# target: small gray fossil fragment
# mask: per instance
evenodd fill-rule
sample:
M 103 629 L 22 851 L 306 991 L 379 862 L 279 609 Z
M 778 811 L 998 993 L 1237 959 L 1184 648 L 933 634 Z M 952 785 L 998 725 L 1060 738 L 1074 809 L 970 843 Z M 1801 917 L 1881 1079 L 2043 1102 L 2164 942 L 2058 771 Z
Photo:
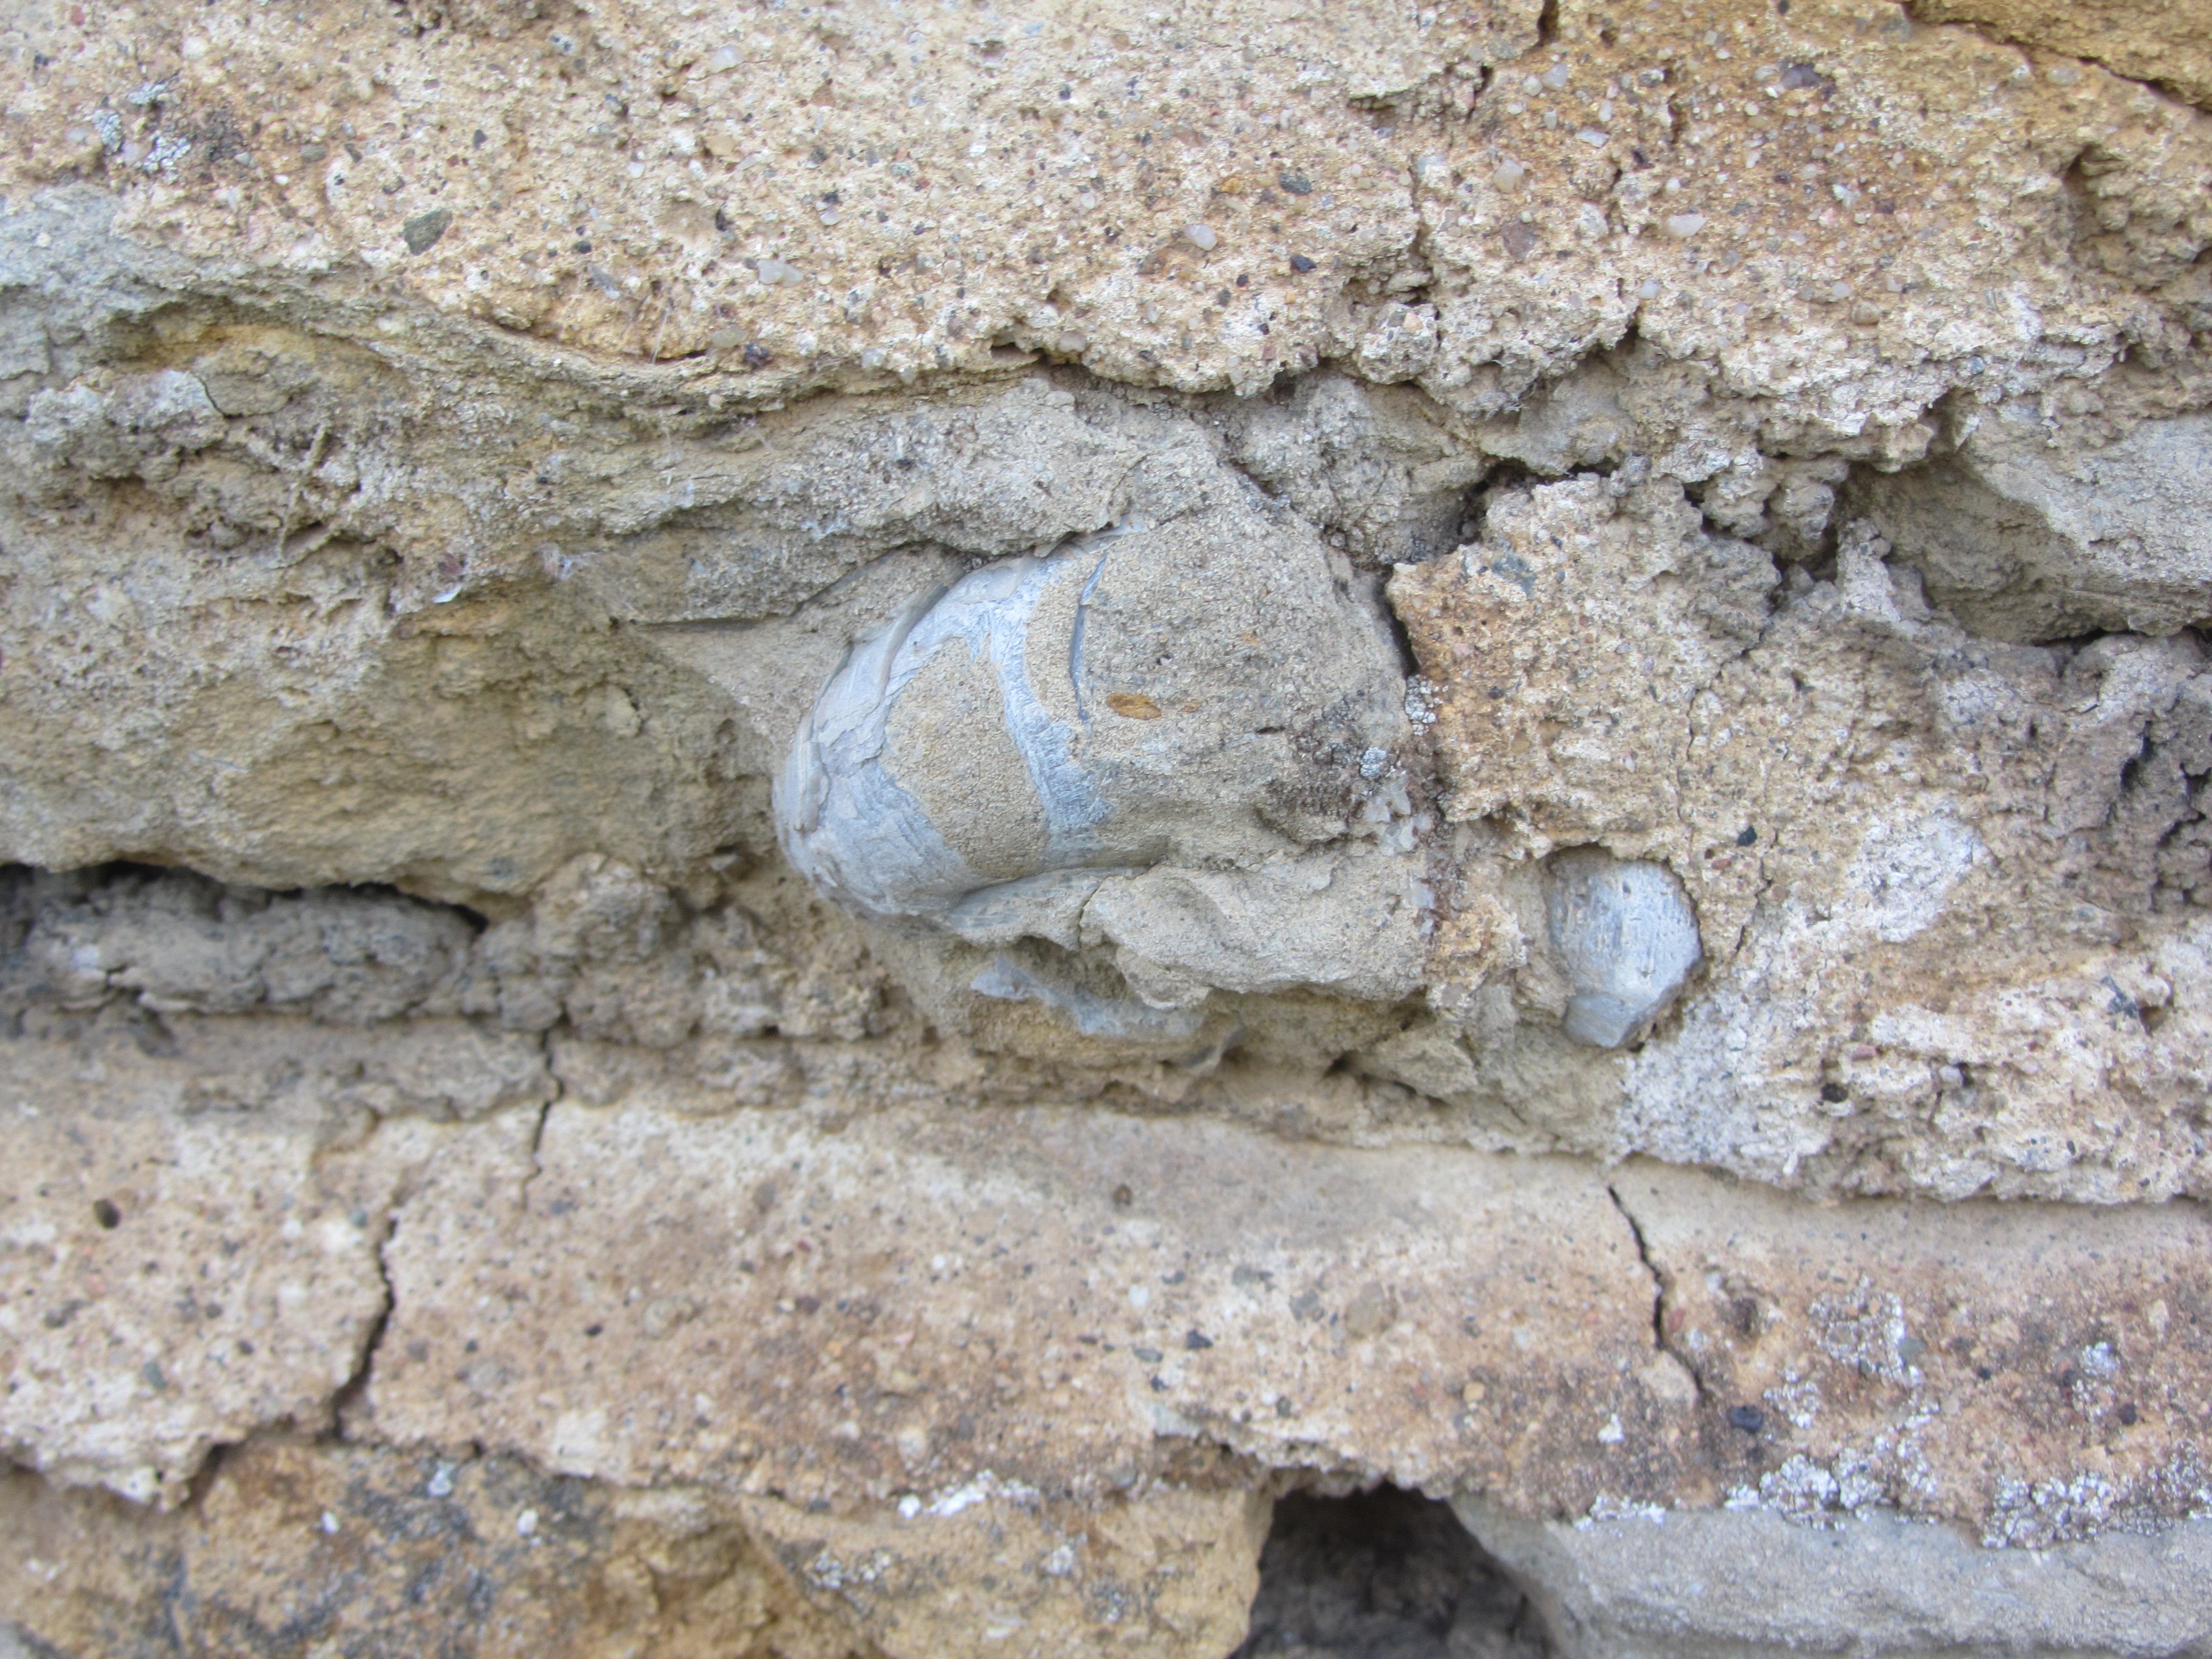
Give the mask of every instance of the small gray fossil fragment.
M 1621 1048 L 1638 1038 L 1672 1003 L 1703 953 L 1696 917 L 1674 873 L 1653 861 L 1619 860 L 1599 848 L 1579 848 L 1556 854 L 1548 862 L 1547 902 L 1548 931 L 1571 987 L 1562 1024 L 1568 1036 L 1601 1048 Z

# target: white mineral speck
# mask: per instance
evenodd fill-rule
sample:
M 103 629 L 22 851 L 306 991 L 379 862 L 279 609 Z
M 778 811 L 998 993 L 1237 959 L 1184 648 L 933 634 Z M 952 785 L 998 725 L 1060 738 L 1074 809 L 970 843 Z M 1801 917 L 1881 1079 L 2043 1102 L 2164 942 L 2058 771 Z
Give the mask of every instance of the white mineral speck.
M 1202 251 L 1210 252 L 1217 246 L 1218 240 L 1218 234 L 1210 226 L 1201 223 L 1195 223 L 1186 227 L 1182 234 L 1188 241 Z
M 526 1509 L 517 1516 L 516 1529 L 519 1535 L 525 1537 L 532 1536 L 538 1528 L 539 1519 L 538 1512 L 534 1509 Z

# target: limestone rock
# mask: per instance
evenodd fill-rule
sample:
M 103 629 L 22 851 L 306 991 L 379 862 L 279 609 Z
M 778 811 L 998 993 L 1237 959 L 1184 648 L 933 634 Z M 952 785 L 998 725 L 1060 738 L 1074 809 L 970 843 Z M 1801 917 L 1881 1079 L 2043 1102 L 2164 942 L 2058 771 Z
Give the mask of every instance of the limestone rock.
M 2033 1553 L 1984 1551 L 1953 1531 L 1875 1513 L 1814 1530 L 1757 1510 L 1623 1516 L 1575 1526 L 1506 1516 L 1476 1502 L 1461 1505 L 1465 1522 L 1535 1590 L 1561 1653 L 1571 1659 L 1701 1659 L 1719 1653 L 1866 1651 L 1990 1656 L 2160 1656 L 2189 1651 L 2212 1633 L 2212 1613 L 2201 1593 L 2208 1527 L 2199 1519 L 2152 1538 L 2124 1534 Z
M 458 1135 L 416 1121 L 366 1141 L 318 1121 L 331 1103 L 295 1098 L 295 1109 L 224 1110 L 213 1100 L 184 1098 L 160 1066 L 130 1066 L 121 1053 L 102 1056 L 20 1040 L 9 1045 L 6 1248 L 0 1334 L 9 1385 L 0 1402 L 0 1440 L 11 1461 L 64 1485 L 100 1484 L 143 1502 L 179 1503 L 211 1448 L 283 1425 L 312 1432 L 330 1425 L 340 1393 L 357 1380 L 389 1298 L 377 1260 L 392 1197 L 411 1171 L 453 1152 Z M 511 1115 L 481 1133 L 509 1139 L 517 1121 Z
M 544 1656 L 670 1655 L 678 1659 L 874 1659 L 877 1650 L 810 1606 L 731 1507 L 696 1494 L 618 1492 L 536 1471 L 516 1460 L 267 1440 L 228 1455 L 190 1508 L 163 1516 L 98 1494 L 63 1492 L 19 1473 L 0 1480 L 0 1607 L 31 1636 L 31 1653 L 139 1654 L 154 1644 L 191 1655 L 301 1651 L 315 1642 L 379 1659 L 438 1651 L 492 1659 Z
M 2194 1359 L 2203 1336 L 2206 1221 L 2191 1207 L 2137 1206 L 2106 1217 L 2091 1242 L 2050 1210 L 1972 1203 L 1928 1209 L 1886 1202 L 1812 1211 L 1755 1189 L 1725 1190 L 1711 1176 L 1639 1164 L 1625 1167 L 1614 1188 L 1662 1285 L 1658 1326 L 1669 1349 L 1693 1370 L 1721 1444 L 1711 1448 L 1735 1506 L 1763 1508 L 1814 1524 L 1896 1508 L 1966 1526 L 1985 1547 L 2045 1547 L 2126 1528 L 2130 1513 L 2197 1514 L 2212 1489 L 2199 1430 L 2212 1403 Z
M 832 1508 L 942 1504 L 984 1476 L 1086 1502 L 1158 1480 L 1230 1486 L 1253 1464 L 1524 1492 L 1667 1487 L 1686 1440 L 1686 1400 L 1647 1379 L 1652 1285 L 1603 1184 L 1571 1166 L 1414 1152 L 1334 1153 L 1220 1126 L 1072 1111 L 996 1113 L 973 1123 L 890 1111 L 828 1132 L 773 1111 L 682 1117 L 641 1100 L 611 1110 L 556 1104 L 527 1165 L 507 1145 L 472 1141 L 413 1188 L 386 1253 L 396 1302 L 366 1401 L 380 1437 L 471 1440 L 619 1485 L 699 1484 Z M 1595 1438 L 1613 1419 L 1636 1426 L 1628 1442 Z
M 743 1499 L 739 1510 L 798 1583 L 819 1601 L 842 1610 L 889 1659 L 933 1659 L 942 1654 L 990 1651 L 1039 1659 L 1063 1655 L 1124 1654 L 1167 1658 L 1233 1653 L 1243 1639 L 1270 1504 L 1252 1492 L 1158 1489 L 1094 1506 L 1052 1502 L 1033 1489 L 984 1474 L 926 1504 L 902 1502 L 896 1511 L 875 1516 L 817 1515 L 772 1499 Z
M 2212 612 L 2205 597 L 2212 570 L 2204 550 L 2211 530 L 2204 504 L 2212 492 L 2212 416 L 2198 414 L 2147 421 L 2101 445 L 2082 433 L 2045 434 L 2033 409 L 2002 405 L 1981 422 L 1948 460 L 1903 474 L 1871 476 L 1856 493 L 1892 543 L 1912 550 L 1930 599 L 1946 606 L 1977 632 L 2009 640 L 2049 640 L 2111 628 L 2160 635 L 2203 623 Z
M 2082 1653 L 2195 1642 L 2203 1197 L 2212 1191 L 2212 671 L 2204 656 L 2204 423 L 2212 407 L 2212 141 L 2200 0 L 1456 8 L 1191 4 L 721 11 L 653 0 L 215 9 L 154 0 L 128 21 L 72 4 L 0 16 L 0 1431 L 12 1517 L 66 1547 L 0 1552 L 21 1646 L 391 1651 L 1203 1650 L 1237 1643 L 1262 1508 L 1386 1483 L 1452 1499 L 1545 1590 L 1565 1650 L 1700 1652 L 1816 1640 L 1792 1606 L 1869 1645 L 2016 1646 L 2033 1616 Z M 1754 1598 L 1734 1547 L 1803 1593 Z

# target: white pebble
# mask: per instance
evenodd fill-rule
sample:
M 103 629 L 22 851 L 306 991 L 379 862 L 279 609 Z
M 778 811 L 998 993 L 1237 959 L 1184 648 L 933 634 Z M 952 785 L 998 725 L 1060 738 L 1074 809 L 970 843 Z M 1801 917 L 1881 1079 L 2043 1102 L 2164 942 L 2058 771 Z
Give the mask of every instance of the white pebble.
M 1556 90 L 1564 88 L 1570 83 L 1571 68 L 1565 61 L 1555 64 L 1542 76 L 1541 79 L 1544 85 Z
M 1187 240 L 1201 251 L 1210 252 L 1218 245 L 1218 238 L 1213 228 L 1203 223 L 1194 223 L 1185 228 L 1182 234 Z
M 1492 173 L 1492 181 L 1495 186 L 1502 190 L 1512 190 L 1516 188 L 1527 176 L 1527 169 L 1519 162 L 1509 160 L 1502 163 Z
M 526 1537 L 532 1535 L 538 1528 L 539 1519 L 538 1512 L 534 1509 L 526 1509 L 517 1516 L 516 1526 L 518 1534 Z
M 1703 228 L 1706 222 L 1704 215 L 1695 212 L 1687 212 L 1671 216 L 1664 222 L 1670 234 L 1679 238 L 1686 239 L 1695 235 Z
M 1598 129 L 1587 127 L 1578 131 L 1576 136 L 1580 141 L 1596 148 L 1603 148 L 1609 141 L 1609 134 Z

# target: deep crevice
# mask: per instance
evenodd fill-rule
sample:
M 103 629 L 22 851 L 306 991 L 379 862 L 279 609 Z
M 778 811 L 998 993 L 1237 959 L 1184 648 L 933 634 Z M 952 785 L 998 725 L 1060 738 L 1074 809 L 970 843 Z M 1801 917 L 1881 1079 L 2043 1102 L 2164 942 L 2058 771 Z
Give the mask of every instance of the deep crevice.
M 1556 1650 L 1531 1601 L 1442 1502 L 1388 1485 L 1338 1498 L 1300 1492 L 1279 1498 L 1262 1557 L 1249 1634 L 1233 1659 L 1546 1659 Z

